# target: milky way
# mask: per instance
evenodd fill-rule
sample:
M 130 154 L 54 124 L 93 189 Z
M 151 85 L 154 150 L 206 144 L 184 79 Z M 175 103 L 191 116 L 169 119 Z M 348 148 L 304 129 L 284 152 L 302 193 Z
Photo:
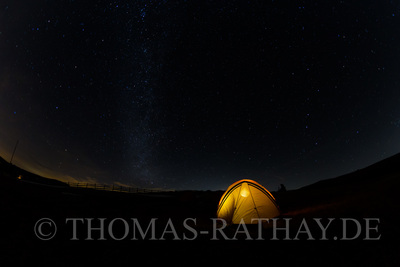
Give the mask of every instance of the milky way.
M 241 178 L 253 179 L 273 190 L 282 182 L 289 188 L 295 188 L 323 179 L 353 171 L 397 153 L 400 149 L 399 135 L 400 69 L 400 5 L 391 1 L 329 2 L 302 1 L 290 3 L 279 1 L 244 2 L 240 1 L 178 1 L 173 3 L 164 1 L 71 1 L 17 1 L 0 5 L 0 155 L 9 161 L 15 144 L 19 139 L 14 164 L 43 175 L 70 181 L 87 181 L 182 189 L 221 189 Z

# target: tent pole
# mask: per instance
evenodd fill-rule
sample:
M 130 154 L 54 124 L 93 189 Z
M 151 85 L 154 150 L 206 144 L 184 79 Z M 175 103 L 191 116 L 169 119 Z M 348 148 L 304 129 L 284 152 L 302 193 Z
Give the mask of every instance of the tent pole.
M 249 190 L 254 206 L 254 207 L 256 210 L 258 218 L 260 218 L 257 207 L 256 206 L 254 199 L 251 192 L 250 185 L 248 185 Z
M 19 142 L 19 140 L 17 140 L 17 141 L 14 148 L 10 162 L 11 165 L 12 163 L 12 162 L 15 152 L 17 148 L 17 146 Z
M 235 203 L 234 212 L 232 218 L 233 220 L 233 216 L 234 218 L 238 207 L 237 199 L 235 199 Z M 240 184 L 240 187 L 238 195 L 239 197 L 241 194 L 241 192 L 243 184 L 244 183 Z M 243 202 L 242 200 L 242 202 L 241 205 Z

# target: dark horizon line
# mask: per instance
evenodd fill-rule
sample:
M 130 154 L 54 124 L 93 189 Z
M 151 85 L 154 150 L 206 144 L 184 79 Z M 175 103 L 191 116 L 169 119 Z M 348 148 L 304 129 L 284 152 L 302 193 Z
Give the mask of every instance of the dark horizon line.
M 292 191 L 297 190 L 311 186 L 319 183 L 322 182 L 340 178 L 353 174 L 360 171 L 374 166 L 384 161 L 386 161 L 390 159 L 391 158 L 400 157 L 400 152 L 390 156 L 357 170 L 333 177 L 320 179 L 318 181 L 308 184 L 302 186 L 294 189 L 288 189 L 288 191 Z M 45 177 L 36 173 L 28 171 L 21 167 L 12 163 L 7 161 L 2 155 L 0 155 L 0 159 L 4 161 L 5 164 L 7 164 L 12 167 L 15 167 L 22 170 L 23 171 L 28 173 L 39 177 L 44 179 L 53 180 L 64 183 L 68 185 L 71 182 L 67 181 L 64 181 L 60 179 L 56 178 Z M 167 189 L 163 189 L 167 191 L 172 190 L 177 192 L 181 191 L 223 191 L 226 189 L 216 189 L 218 190 L 205 189 L 199 190 L 201 189 L 173 189 L 169 188 Z M 103 183 L 98 183 L 96 184 L 103 185 L 114 185 L 114 183 L 107 183 L 101 182 Z M 145 187 L 126 186 L 129 187 L 135 188 L 139 188 L 143 189 Z M 75 182 L 78 183 L 87 184 L 91 184 L 93 183 L 85 182 Z M 275 190 L 269 190 L 272 192 L 278 192 Z M 154 187 L 154 189 L 157 188 L 162 188 L 160 187 Z M 153 189 L 149 187 L 145 189 Z

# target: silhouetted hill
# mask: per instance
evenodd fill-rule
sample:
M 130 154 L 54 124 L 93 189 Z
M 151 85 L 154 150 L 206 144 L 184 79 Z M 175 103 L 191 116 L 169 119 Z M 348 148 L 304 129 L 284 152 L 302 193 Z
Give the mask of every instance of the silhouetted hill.
M 348 174 L 333 178 L 319 181 L 313 184 L 302 187 L 300 190 L 313 190 L 325 187 L 340 187 L 344 189 L 349 186 L 359 187 L 361 188 L 366 184 L 384 180 L 393 178 L 400 177 L 400 153 L 393 156 L 371 165 L 367 167 Z
M 367 167 L 345 175 L 338 177 L 319 181 L 313 184 L 294 190 L 282 193 L 274 193 L 283 212 L 290 215 L 297 214 L 305 215 L 310 213 L 313 215 L 322 213 L 325 215 L 333 214 L 343 216 L 347 214 L 356 214 L 361 215 L 366 214 L 381 215 L 393 207 L 394 204 L 400 204 L 397 196 L 400 185 L 400 154 L 397 154 Z
M 21 178 L 20 179 L 27 182 L 36 183 L 44 185 L 53 186 L 68 186 L 67 184 L 61 181 L 55 179 L 47 178 L 37 175 L 11 164 L 0 157 L 0 177 L 5 179 L 14 180 Z

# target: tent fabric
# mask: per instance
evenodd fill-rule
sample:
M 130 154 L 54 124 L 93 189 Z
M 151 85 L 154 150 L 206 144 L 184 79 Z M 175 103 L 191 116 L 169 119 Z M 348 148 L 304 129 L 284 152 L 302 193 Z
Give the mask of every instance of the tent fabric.
M 279 209 L 272 194 L 260 184 L 252 180 L 244 179 L 231 184 L 221 198 L 218 206 L 217 217 L 225 220 L 229 224 L 239 224 L 242 219 L 245 224 L 258 224 L 257 220 L 251 220 L 258 218 L 272 218 L 280 215 Z

